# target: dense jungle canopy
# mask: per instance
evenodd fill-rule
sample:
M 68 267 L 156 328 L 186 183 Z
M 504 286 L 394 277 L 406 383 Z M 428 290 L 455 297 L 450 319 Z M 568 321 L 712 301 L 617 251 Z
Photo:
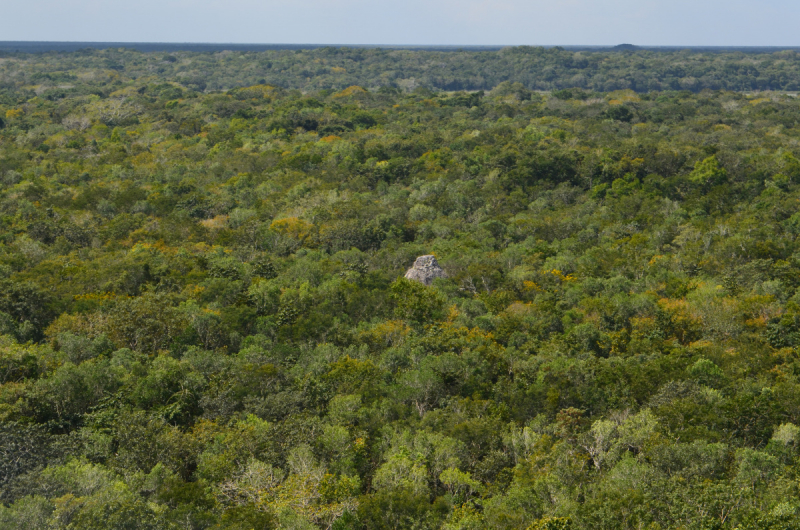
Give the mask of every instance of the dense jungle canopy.
M 163 55 L 116 50 L 0 57 L 0 528 L 51 529 L 660 529 L 787 529 L 800 527 L 800 103 L 790 91 L 800 87 L 797 54 L 587 53 L 521 48 L 479 53 L 361 50 Z M 428 286 L 402 278 L 417 256 L 434 254 L 448 275 Z
M 503 82 L 519 82 L 529 89 L 543 91 L 574 88 L 598 91 L 631 90 L 638 92 L 673 90 L 800 91 L 800 52 L 794 50 L 766 53 L 731 51 L 699 53 L 691 51 L 578 51 L 555 48 L 521 46 L 492 51 L 435 51 L 376 48 L 321 48 L 296 50 L 198 52 L 143 53 L 124 48 L 99 50 L 87 49 L 70 53 L 54 52 L 31 54 L 0 51 L 0 95 L 4 90 L 13 93 L 35 86 L 44 87 L 45 97 L 61 97 L 95 93 L 105 94 L 132 80 L 155 82 L 174 82 L 194 91 L 216 91 L 261 84 L 307 92 L 328 89 L 340 90 L 355 85 L 372 90 L 382 87 L 394 87 L 409 91 L 419 87 L 448 91 L 490 90 Z

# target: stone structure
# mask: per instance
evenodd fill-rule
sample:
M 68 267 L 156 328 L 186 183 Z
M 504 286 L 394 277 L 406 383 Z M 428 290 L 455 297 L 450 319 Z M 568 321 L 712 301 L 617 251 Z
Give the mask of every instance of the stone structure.
M 417 258 L 413 266 L 405 273 L 405 278 L 410 280 L 417 281 L 426 285 L 430 285 L 435 278 L 443 278 L 447 277 L 446 273 L 439 265 L 434 255 L 425 255 Z

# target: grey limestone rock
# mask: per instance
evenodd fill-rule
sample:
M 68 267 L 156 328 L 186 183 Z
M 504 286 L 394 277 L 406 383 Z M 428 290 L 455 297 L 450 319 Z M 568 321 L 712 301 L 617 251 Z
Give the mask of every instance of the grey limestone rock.
M 405 278 L 410 280 L 417 281 L 426 285 L 430 285 L 435 278 L 446 278 L 447 274 L 439 265 L 434 255 L 425 255 L 417 258 L 413 266 L 405 273 Z

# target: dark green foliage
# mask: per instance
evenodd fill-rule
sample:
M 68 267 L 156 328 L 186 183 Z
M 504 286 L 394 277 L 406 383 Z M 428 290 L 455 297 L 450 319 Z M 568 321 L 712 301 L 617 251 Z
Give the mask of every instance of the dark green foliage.
M 0 311 L 9 316 L 12 324 L 16 326 L 16 334 L 22 338 L 39 339 L 43 330 L 52 318 L 54 313 L 50 307 L 51 297 L 31 282 L 16 282 L 9 280 L 1 280 L 0 285 Z
M 55 455 L 55 449 L 53 445 L 53 439 L 44 427 L 39 425 L 24 425 L 14 422 L 5 422 L 0 425 L 0 475 L 0 488 L 2 488 L 4 500 L 8 498 L 10 483 L 16 478 L 23 474 L 45 466 Z
M 623 106 L 613 106 L 606 111 L 606 115 L 611 119 L 624 122 L 629 122 L 633 119 L 634 115 L 627 107 Z

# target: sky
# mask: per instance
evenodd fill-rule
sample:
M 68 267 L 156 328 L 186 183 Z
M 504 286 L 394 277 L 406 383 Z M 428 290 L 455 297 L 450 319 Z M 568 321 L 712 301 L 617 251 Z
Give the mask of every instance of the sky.
M 735 0 L 719 1 L 695 0 L 209 0 L 3 0 L 0 15 L 0 41 L 161 42 L 446 45 L 613 45 L 625 43 L 647 46 L 800 46 L 800 2 L 796 0 Z

